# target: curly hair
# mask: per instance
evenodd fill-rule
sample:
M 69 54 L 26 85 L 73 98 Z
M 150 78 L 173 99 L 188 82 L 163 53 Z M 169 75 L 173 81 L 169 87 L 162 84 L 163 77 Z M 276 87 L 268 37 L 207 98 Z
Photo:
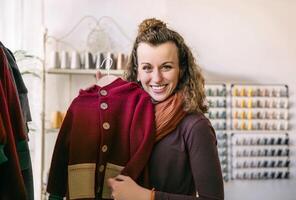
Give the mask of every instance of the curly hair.
M 205 99 L 204 78 L 201 72 L 201 68 L 199 66 L 196 62 L 192 53 L 189 47 L 185 43 L 183 38 L 180 34 L 173 30 L 169 29 L 165 23 L 160 20 L 154 18 L 150 18 L 143 21 L 139 26 L 138 30 L 138 34 L 134 42 L 132 50 L 127 65 L 127 69 L 125 73 L 125 79 L 132 82 L 137 82 L 137 69 L 138 65 L 137 60 L 137 49 L 140 43 L 145 43 L 150 44 L 156 46 L 168 42 L 173 42 L 176 46 L 178 50 L 178 55 L 180 71 L 180 76 L 176 91 L 183 91 L 184 106 L 184 110 L 189 113 L 200 112 L 204 113 L 207 112 L 208 108 L 205 103 Z

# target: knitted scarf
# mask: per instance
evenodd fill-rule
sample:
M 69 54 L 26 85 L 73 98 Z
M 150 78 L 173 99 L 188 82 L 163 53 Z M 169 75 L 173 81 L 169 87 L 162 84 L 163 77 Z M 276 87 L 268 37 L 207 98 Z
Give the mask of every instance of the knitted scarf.
M 155 105 L 156 131 L 156 141 L 154 142 L 157 142 L 170 133 L 174 130 L 186 114 L 186 113 L 183 109 L 183 101 L 182 92 L 178 92 L 173 95 L 166 100 Z

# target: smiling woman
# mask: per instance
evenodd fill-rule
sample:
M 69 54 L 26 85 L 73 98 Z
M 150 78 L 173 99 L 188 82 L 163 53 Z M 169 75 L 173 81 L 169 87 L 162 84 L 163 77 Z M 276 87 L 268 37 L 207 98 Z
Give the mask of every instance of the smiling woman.
M 186 199 L 211 200 L 220 200 L 224 199 L 224 193 L 221 169 L 218 157 L 215 132 L 209 120 L 202 114 L 208 110 L 205 104 L 204 79 L 200 69 L 196 63 L 191 51 L 185 43 L 181 35 L 170 29 L 161 21 L 153 18 L 145 20 L 140 24 L 138 35 L 135 40 L 128 66 L 126 79 L 130 81 L 139 83 L 142 87 L 150 96 L 155 104 L 156 138 L 153 150 L 148 165 L 149 170 L 150 190 L 142 187 L 129 177 L 121 175 L 109 179 L 109 185 L 112 190 L 112 196 L 117 200 L 147 200 L 151 199 L 160 200 L 165 199 L 182 200 Z
M 138 36 L 134 42 L 130 60 L 128 63 L 128 67 L 126 79 L 133 82 L 139 81 L 139 75 L 141 71 L 141 62 L 146 62 L 151 60 L 140 60 L 143 59 L 151 59 L 152 55 L 154 58 L 150 62 L 162 62 L 162 67 L 168 60 L 161 59 L 175 59 L 171 65 L 180 69 L 177 86 L 174 88 L 174 92 L 181 91 L 182 89 L 184 104 L 184 110 L 187 112 L 207 112 L 207 107 L 205 104 L 204 79 L 200 68 L 196 62 L 191 51 L 180 34 L 173 30 L 167 28 L 166 24 L 159 20 L 153 19 L 146 19 L 139 26 Z M 153 67 L 158 66 L 154 63 L 150 63 Z M 148 46 L 151 48 L 144 48 Z M 166 49 L 171 48 L 173 49 Z

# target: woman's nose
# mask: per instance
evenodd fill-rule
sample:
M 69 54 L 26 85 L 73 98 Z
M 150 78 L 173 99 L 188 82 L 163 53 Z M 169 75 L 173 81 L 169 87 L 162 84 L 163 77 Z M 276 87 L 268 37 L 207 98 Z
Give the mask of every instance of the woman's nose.
M 157 83 L 162 81 L 163 77 L 162 74 L 159 70 L 155 70 L 152 74 L 152 80 Z

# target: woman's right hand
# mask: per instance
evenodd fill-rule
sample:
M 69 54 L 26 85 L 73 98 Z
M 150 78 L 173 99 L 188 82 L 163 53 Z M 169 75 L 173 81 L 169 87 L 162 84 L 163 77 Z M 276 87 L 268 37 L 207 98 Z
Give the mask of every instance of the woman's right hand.
M 114 178 L 112 178 L 108 179 L 108 184 L 112 190 L 112 197 L 116 200 L 150 200 L 151 195 L 151 191 L 138 185 L 137 183 L 128 176 L 120 175 L 119 175 Z

